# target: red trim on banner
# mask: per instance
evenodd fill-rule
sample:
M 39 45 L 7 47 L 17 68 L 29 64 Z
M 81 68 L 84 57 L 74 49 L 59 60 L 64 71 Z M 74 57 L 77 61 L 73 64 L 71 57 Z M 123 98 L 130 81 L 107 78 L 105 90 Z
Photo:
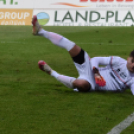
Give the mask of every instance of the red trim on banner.
M 90 7 L 88 6 L 83 6 L 75 5 L 70 3 L 58 2 L 59 3 L 54 3 L 54 5 L 63 5 L 75 7 Z

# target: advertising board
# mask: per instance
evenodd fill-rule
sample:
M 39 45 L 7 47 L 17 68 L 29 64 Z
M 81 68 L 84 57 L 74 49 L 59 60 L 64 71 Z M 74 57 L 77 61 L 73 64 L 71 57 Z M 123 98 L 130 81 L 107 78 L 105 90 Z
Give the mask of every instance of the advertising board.
M 122 10 L 124 11 L 114 10 L 72 10 L 74 9 L 68 10 L 62 10 L 58 9 L 60 10 L 36 10 L 35 9 L 34 14 L 36 14 L 41 25 L 52 26 L 52 25 L 55 26 L 129 26 L 133 24 L 134 22 L 134 17 L 133 19 L 134 13 L 134 11 Z
M 31 20 L 33 15 L 37 15 L 37 16 L 39 20 L 40 24 L 48 26 L 129 26 L 134 24 L 134 0 L 72 0 L 41 0 L 0 0 L 0 25 L 31 25 Z
M 3 25 L 31 25 L 31 19 L 33 14 L 33 10 L 31 9 L 0 9 L 0 24 Z

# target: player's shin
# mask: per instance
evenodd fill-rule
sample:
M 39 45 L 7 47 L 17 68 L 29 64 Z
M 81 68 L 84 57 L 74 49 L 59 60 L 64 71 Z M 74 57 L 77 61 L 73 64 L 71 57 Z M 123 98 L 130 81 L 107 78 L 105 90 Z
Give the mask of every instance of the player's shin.
M 76 79 L 76 78 L 62 75 L 61 75 L 56 79 L 59 81 L 69 88 L 73 89 L 74 88 L 73 83 Z
M 51 75 L 52 76 L 56 78 L 56 79 L 67 87 L 73 89 L 74 88 L 73 83 L 76 79 L 76 78 L 63 75 L 58 75 L 58 72 L 56 75 L 56 72 L 52 72 Z
M 75 43 L 60 35 L 56 33 L 46 31 L 43 29 L 42 29 L 37 33 L 40 35 L 48 39 L 54 44 L 67 50 L 68 51 L 70 51 L 75 45 Z
M 63 75 L 60 74 L 51 68 L 45 61 L 41 60 L 38 62 L 38 64 L 39 68 L 43 71 L 52 76 L 62 83 L 69 88 L 73 88 L 73 82 L 74 82 L 76 78 Z

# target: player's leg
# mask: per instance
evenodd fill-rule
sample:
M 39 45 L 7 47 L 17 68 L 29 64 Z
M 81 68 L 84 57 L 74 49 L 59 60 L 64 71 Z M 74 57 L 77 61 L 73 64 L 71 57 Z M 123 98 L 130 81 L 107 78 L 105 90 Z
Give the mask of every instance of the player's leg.
M 42 28 L 41 27 L 38 22 L 37 17 L 38 16 L 34 16 L 32 20 L 33 28 L 33 34 L 35 35 L 39 35 L 44 37 L 48 39 L 54 44 L 60 47 L 65 49 L 70 53 L 71 57 L 74 57 L 80 53 L 81 49 L 80 47 L 75 44 L 75 43 L 64 37 L 63 36 L 56 33 L 47 31 Z
M 75 43 L 60 35 L 56 33 L 46 31 L 40 27 L 39 22 L 38 24 L 37 18 L 35 15 L 32 21 L 33 27 L 33 32 L 34 34 L 38 33 L 37 34 L 42 36 L 48 39 L 54 44 L 60 47 L 64 48 L 68 51 L 70 55 L 76 63 L 82 64 L 84 61 L 84 52 L 79 46 L 75 45 Z M 68 77 L 68 76 L 61 75 L 58 77 L 56 76 L 58 75 L 54 76 L 57 79 L 65 85 L 67 86 L 69 83 L 69 87 L 71 84 L 71 88 L 78 88 L 80 92 L 81 91 L 86 91 L 90 89 L 90 83 L 85 80 L 81 79 L 73 79 L 72 81 L 72 77 Z M 52 73 L 55 71 L 52 71 L 52 72 L 51 76 L 52 75 L 57 73 Z
M 58 81 L 62 83 L 67 87 L 72 89 L 76 88 L 80 91 L 84 92 L 89 90 L 90 88 L 90 86 L 88 82 L 84 80 L 80 79 L 77 79 L 73 77 L 62 75 L 58 73 L 52 69 L 51 68 L 47 63 L 41 60 L 38 62 L 38 64 L 40 69 L 50 75 L 57 79 Z

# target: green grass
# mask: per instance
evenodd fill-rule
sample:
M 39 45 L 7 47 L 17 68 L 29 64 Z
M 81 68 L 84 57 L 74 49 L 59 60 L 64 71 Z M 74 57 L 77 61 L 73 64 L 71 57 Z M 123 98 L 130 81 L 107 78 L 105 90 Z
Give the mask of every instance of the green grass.
M 101 92 L 83 93 L 77 93 L 67 88 L 50 76 L 49 76 L 38 69 L 38 61 L 42 59 L 46 61 L 51 67 L 60 73 L 70 76 L 77 77 L 78 74 L 70 57 L 67 51 L 56 46 L 46 39 L 41 37 L 31 35 L 32 28 L 28 26 L 0 26 L 0 134 L 85 134 L 105 134 L 122 121 L 129 115 L 134 112 L 134 97 L 129 90 L 122 93 Z M 89 53 L 90 57 L 99 56 L 104 56 L 117 55 L 126 58 L 134 48 L 134 27 L 44 27 L 46 30 L 55 32 L 63 35 L 76 43 Z M 130 134 L 134 131 L 133 124 L 125 130 L 123 134 L 128 133 Z

